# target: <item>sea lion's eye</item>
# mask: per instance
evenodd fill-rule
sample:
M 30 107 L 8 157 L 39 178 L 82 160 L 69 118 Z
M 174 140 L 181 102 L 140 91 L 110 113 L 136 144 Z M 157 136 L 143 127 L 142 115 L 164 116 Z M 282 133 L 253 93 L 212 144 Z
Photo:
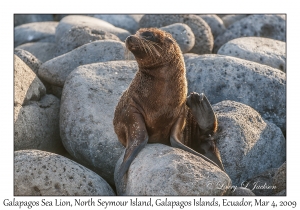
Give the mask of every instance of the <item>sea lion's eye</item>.
M 153 33 L 148 31 L 144 32 L 141 34 L 142 37 L 148 40 L 152 41 L 156 41 L 156 39 Z

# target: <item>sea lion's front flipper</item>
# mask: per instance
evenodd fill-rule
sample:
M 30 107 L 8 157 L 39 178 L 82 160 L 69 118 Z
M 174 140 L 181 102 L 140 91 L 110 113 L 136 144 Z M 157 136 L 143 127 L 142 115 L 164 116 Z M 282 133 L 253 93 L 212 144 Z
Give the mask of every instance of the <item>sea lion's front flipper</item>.
M 147 144 L 148 140 L 148 136 L 144 121 L 144 120 L 141 114 L 137 113 L 133 113 L 128 121 L 127 134 L 128 138 L 127 140 L 127 144 L 122 164 L 117 172 L 115 183 L 116 181 L 117 194 L 119 195 L 123 195 L 124 193 L 125 188 L 124 184 L 125 184 L 124 180 L 122 181 L 123 178 L 128 169 L 129 169 L 130 165 L 134 159 L 144 146 Z
M 206 134 L 211 134 L 215 132 L 216 131 L 217 123 L 217 119 L 215 115 L 211 105 L 207 98 L 203 93 L 199 94 L 195 92 L 193 92 L 187 97 L 187 101 L 186 103 L 192 112 L 192 113 L 198 124 L 202 132 Z
M 212 108 L 212 107 L 207 98 L 203 93 L 199 94 L 194 92 L 188 96 L 186 104 L 190 109 L 194 118 L 197 122 L 200 129 L 200 133 L 201 135 L 199 139 L 194 139 L 194 141 L 199 141 L 198 147 L 192 149 L 203 151 L 203 155 L 204 155 L 208 158 L 213 161 L 224 171 L 225 171 L 221 160 L 220 153 L 217 147 L 216 148 L 216 143 L 214 139 L 214 135 L 217 129 L 217 119 Z
M 184 126 L 185 116 L 183 113 L 177 120 L 173 126 L 171 130 L 170 141 L 172 147 L 179 148 L 183 150 L 191 153 L 195 155 L 199 156 L 208 162 L 218 167 L 219 167 L 217 164 L 208 158 L 201 154 L 189 147 L 183 144 L 180 140 L 181 137 L 180 136 L 182 132 Z

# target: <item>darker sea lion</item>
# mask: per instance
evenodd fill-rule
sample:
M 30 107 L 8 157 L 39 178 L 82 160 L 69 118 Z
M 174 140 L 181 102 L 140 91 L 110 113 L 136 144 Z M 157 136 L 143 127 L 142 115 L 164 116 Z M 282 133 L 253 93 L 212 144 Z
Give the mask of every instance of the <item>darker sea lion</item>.
M 221 160 L 219 152 L 214 141 L 213 136 L 217 128 L 217 120 L 210 104 L 204 94 L 192 93 L 187 99 L 187 84 L 184 60 L 180 48 L 170 34 L 155 28 L 139 29 L 136 34 L 128 37 L 125 42 L 128 50 L 132 52 L 136 59 L 139 69 L 127 90 L 122 95 L 116 108 L 113 122 L 115 131 L 119 140 L 126 148 L 123 161 L 115 176 L 115 180 L 118 194 L 123 194 L 124 189 L 120 186 L 121 180 L 128 169 L 131 163 L 139 152 L 147 143 L 160 143 L 179 148 L 199 156 L 211 163 L 224 170 Z

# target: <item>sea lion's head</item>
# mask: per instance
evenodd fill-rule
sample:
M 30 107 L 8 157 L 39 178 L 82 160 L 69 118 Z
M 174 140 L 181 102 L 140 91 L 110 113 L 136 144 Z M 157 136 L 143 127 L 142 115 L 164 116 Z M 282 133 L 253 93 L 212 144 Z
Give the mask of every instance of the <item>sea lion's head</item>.
M 140 67 L 148 68 L 155 67 L 169 63 L 169 62 L 176 63 L 176 59 L 182 59 L 182 54 L 180 48 L 175 40 L 172 35 L 164 31 L 160 30 L 156 28 L 142 28 L 137 31 L 136 34 L 130 36 L 125 40 L 126 48 L 133 53 Z

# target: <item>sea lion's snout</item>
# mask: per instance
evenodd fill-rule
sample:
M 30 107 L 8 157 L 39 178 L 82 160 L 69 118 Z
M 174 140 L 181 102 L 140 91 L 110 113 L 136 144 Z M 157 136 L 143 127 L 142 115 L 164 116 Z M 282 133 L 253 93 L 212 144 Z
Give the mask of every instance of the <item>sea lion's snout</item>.
M 137 38 L 133 36 L 135 35 L 131 35 L 127 37 L 125 41 L 126 48 L 131 51 L 132 50 L 134 50 L 136 48 L 134 43 L 134 39 L 135 39 Z

